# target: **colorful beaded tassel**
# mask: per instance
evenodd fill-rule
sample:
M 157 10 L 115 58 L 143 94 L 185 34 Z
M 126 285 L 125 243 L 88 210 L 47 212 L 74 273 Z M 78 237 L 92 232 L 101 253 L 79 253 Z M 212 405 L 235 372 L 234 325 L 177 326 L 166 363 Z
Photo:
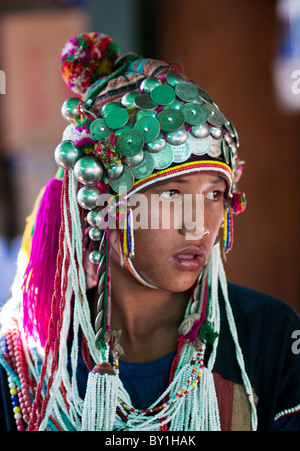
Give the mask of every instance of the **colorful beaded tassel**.
M 233 225 L 233 214 L 229 209 L 225 209 L 224 212 L 224 221 L 223 242 L 223 247 L 225 251 L 225 252 L 229 252 L 232 249 L 233 245 L 233 230 L 234 232 Z

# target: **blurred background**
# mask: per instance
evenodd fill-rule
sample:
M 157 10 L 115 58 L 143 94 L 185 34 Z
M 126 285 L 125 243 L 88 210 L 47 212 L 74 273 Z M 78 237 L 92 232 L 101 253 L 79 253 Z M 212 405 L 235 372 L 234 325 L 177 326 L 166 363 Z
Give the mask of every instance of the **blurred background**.
M 55 174 L 56 168 L 53 158 L 53 150 L 59 142 L 66 124 L 59 112 L 64 100 L 72 95 L 62 80 L 59 63 L 62 46 L 73 36 L 84 32 L 95 31 L 106 33 L 119 42 L 122 53 L 134 51 L 145 56 L 170 61 L 178 60 L 183 64 L 186 74 L 208 90 L 219 107 L 238 129 L 241 144 L 240 156 L 247 163 L 239 188 L 247 193 L 247 211 L 235 219 L 235 246 L 227 258 L 226 271 L 229 280 L 269 293 L 284 300 L 300 312 L 300 286 L 299 269 L 300 247 L 299 219 L 300 215 L 299 195 L 300 189 L 300 0 L 233 0 L 208 2 L 203 0 L 35 0 L 0 0 L 0 177 L 0 304 L 10 296 L 10 288 L 16 268 L 16 260 L 26 219 L 41 188 Z

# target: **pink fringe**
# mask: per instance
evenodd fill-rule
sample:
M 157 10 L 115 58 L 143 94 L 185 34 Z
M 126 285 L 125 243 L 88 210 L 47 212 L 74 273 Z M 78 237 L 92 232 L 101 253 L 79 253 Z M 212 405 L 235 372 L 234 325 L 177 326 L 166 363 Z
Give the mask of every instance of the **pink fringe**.
M 48 327 L 51 310 L 51 301 L 54 289 L 54 281 L 56 269 L 56 262 L 59 244 L 59 232 L 61 224 L 61 216 L 60 201 L 62 189 L 62 181 L 57 179 L 51 179 L 47 185 L 43 196 L 41 200 L 35 223 L 29 262 L 25 272 L 22 288 L 23 294 L 23 304 L 24 314 L 23 323 L 25 332 L 35 338 L 40 340 L 41 345 L 45 346 L 48 335 Z

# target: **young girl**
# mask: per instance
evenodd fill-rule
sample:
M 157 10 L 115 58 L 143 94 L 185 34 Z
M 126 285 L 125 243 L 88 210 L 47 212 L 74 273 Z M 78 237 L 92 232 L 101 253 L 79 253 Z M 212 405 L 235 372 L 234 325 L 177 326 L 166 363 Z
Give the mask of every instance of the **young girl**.
M 19 274 L 23 283 L 15 282 L 14 295 L 2 312 L 1 371 L 1 428 L 8 430 L 186 431 L 215 430 L 300 430 L 300 365 L 297 341 L 300 325 L 298 315 L 282 302 L 258 292 L 227 283 L 221 256 L 231 249 L 233 242 L 233 215 L 244 211 L 245 197 L 236 190 L 243 166 L 238 156 L 239 141 L 235 128 L 223 115 L 206 91 L 184 75 L 179 67 L 131 54 L 120 57 L 117 44 L 104 34 L 88 33 L 70 40 L 63 50 L 61 64 L 64 78 L 77 97 L 72 97 L 63 104 L 62 113 L 69 122 L 61 142 L 55 150 L 55 159 L 61 169 L 42 192 L 28 221 L 20 254 Z M 25 254 L 25 271 L 21 264 Z

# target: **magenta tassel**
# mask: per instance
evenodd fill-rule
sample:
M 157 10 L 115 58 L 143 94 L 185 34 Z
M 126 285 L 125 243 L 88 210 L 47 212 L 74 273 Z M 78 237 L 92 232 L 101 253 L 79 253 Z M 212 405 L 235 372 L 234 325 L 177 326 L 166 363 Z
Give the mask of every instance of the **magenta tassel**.
M 233 212 L 233 213 L 238 214 L 244 211 L 246 207 L 246 201 L 245 194 L 243 193 L 238 192 L 234 192 L 232 196 L 231 208 Z
M 51 309 L 51 304 L 54 288 L 54 281 L 56 269 L 56 262 L 59 245 L 59 234 L 61 223 L 61 212 L 60 203 L 62 187 L 62 181 L 57 179 L 51 179 L 47 185 L 39 206 L 35 224 L 29 261 L 24 276 L 24 281 L 22 286 L 24 315 L 23 322 L 25 332 L 36 339 L 39 338 L 41 345 L 45 346 L 48 334 L 48 326 Z

